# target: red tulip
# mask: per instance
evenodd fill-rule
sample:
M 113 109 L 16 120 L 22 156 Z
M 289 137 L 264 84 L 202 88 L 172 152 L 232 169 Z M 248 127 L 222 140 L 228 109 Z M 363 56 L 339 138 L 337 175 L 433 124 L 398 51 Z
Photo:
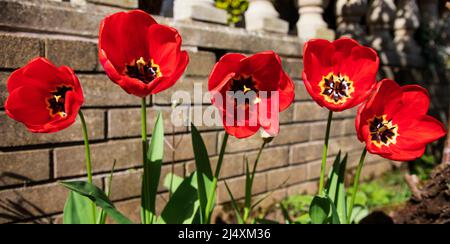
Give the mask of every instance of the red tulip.
M 12 73 L 7 82 L 7 87 L 9 94 L 5 106 L 6 114 L 15 120 L 24 123 L 27 128 L 32 132 L 39 133 L 53 133 L 67 128 L 75 122 L 78 112 L 84 100 L 82 89 L 78 79 L 71 68 L 64 66 L 58 68 L 44 58 L 36 58 L 29 63 L 24 67 L 19 69 Z
M 178 32 L 173 28 L 158 24 L 149 14 L 139 10 L 134 11 L 117 13 L 105 18 L 101 23 L 99 35 L 99 55 L 100 61 L 110 79 L 119 85 L 128 93 L 141 97 L 145 97 L 150 94 L 155 94 L 172 87 L 181 76 L 185 70 L 189 60 L 187 52 L 180 50 L 182 39 Z
M 373 49 L 362 46 L 352 39 L 344 38 L 333 42 L 317 39 L 309 41 L 305 44 L 303 52 L 303 59 L 304 65 L 303 78 L 307 91 L 320 106 L 325 107 L 332 111 L 339 112 L 356 106 L 365 101 L 373 89 L 376 83 L 376 76 L 379 65 L 379 59 L 377 54 Z
M 425 150 L 426 145 L 446 135 L 446 131 L 444 125 L 433 117 L 426 115 L 430 104 L 429 94 L 426 89 L 416 85 L 408 85 L 401 87 L 394 81 L 386 79 L 379 83 L 374 94 L 359 108 L 356 120 L 356 127 L 359 140 L 366 143 L 366 148 L 370 152 L 392 160 L 403 161 L 413 160 L 422 156 Z
M 274 137 L 279 131 L 278 112 L 283 111 L 289 107 L 293 101 L 294 97 L 294 84 L 287 74 L 283 71 L 280 59 L 278 55 L 271 51 L 266 51 L 249 57 L 239 54 L 228 54 L 222 57 L 215 66 L 209 78 L 208 88 L 213 97 L 211 102 L 222 112 L 222 116 L 224 127 L 227 133 L 238 138 L 246 138 L 256 133 L 261 127 L 268 133 Z M 236 97 L 229 94 L 240 94 L 249 95 L 249 100 L 241 104 L 237 102 Z M 239 112 L 245 114 L 244 118 L 238 116 Z M 219 101 L 217 95 L 220 95 L 221 101 Z

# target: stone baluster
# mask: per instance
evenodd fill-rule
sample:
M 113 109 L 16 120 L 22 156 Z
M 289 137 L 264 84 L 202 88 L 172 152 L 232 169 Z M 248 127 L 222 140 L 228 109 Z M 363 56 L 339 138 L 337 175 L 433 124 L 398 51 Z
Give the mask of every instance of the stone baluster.
M 73 5 L 77 6 L 81 6 L 86 5 L 87 1 L 88 0 L 70 0 L 70 3 Z
M 359 41 L 359 42 L 365 43 L 365 33 L 364 29 L 361 25 L 360 22 L 362 18 L 366 13 L 368 5 L 368 0 L 338 0 L 336 3 L 336 8 L 335 10 L 337 18 L 337 35 L 350 37 Z
M 394 41 L 396 46 L 397 51 L 400 57 L 401 64 L 406 65 L 420 65 L 423 61 L 421 57 L 421 47 L 417 43 L 414 38 L 414 34 L 416 30 L 420 27 L 420 15 L 418 6 L 416 0 L 400 0 L 398 3 L 397 14 L 396 19 L 394 25 L 395 33 L 395 37 Z
M 225 10 L 219 9 L 214 6 L 214 0 L 174 0 L 174 7 L 173 12 L 175 20 L 197 20 L 201 21 L 217 23 L 222 24 L 227 24 L 227 13 Z
M 320 38 L 332 40 L 335 38 L 335 34 L 333 30 L 328 29 L 328 25 L 324 20 L 322 15 L 324 11 L 325 6 L 328 4 L 328 0 L 298 0 L 299 9 L 299 13 L 300 17 L 297 23 L 297 27 L 298 35 L 301 39 L 306 40 L 313 38 Z
M 250 31 L 260 31 L 281 33 L 286 34 L 289 30 L 289 23 L 279 18 L 279 14 L 273 5 L 271 1 L 267 0 L 249 0 L 249 5 L 248 9 L 245 14 L 246 29 Z
M 367 15 L 367 22 L 369 29 L 370 34 L 369 39 L 369 43 L 380 55 L 381 61 L 385 64 L 398 64 L 398 58 L 396 54 L 396 50 L 391 33 L 396 14 L 396 7 L 393 0 L 372 0 L 370 4 L 369 9 Z

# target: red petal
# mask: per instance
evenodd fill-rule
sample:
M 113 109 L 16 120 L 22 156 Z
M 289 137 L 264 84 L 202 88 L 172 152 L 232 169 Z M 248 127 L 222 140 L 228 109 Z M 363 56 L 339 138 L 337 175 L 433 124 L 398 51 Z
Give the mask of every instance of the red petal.
M 246 58 L 243 54 L 231 53 L 223 56 L 215 65 L 209 77 L 208 82 L 208 91 L 214 91 L 212 90 L 219 91 L 223 87 L 228 80 L 224 80 L 230 73 L 234 73 L 239 70 L 240 62 L 242 59 Z
M 278 57 L 275 53 L 271 51 L 264 52 L 258 53 L 241 61 L 241 66 L 239 73 L 243 75 L 251 75 L 259 91 L 276 91 L 278 88 L 278 84 L 283 74 L 282 67 Z
M 155 24 L 150 27 L 148 33 L 147 39 L 149 43 L 150 56 L 154 61 L 158 66 L 159 64 L 163 76 L 170 76 L 176 71 L 178 62 L 180 57 L 181 37 L 175 29 L 163 25 Z
M 7 114 L 12 118 L 27 125 L 34 125 L 39 126 L 50 122 L 52 118 L 49 113 L 47 106 L 46 99 L 48 99 L 49 95 L 48 91 L 37 89 L 31 86 L 21 86 L 13 91 L 8 97 L 5 103 L 5 109 Z
M 107 17 L 101 23 L 99 35 L 99 50 L 103 50 L 105 54 L 118 73 L 123 73 L 125 66 L 125 64 L 142 57 L 147 60 L 149 59 L 149 50 L 147 37 L 148 29 L 157 22 L 148 14 L 140 10 L 134 10 L 129 12 L 120 12 Z
M 430 105 L 430 100 L 428 92 L 425 88 L 417 85 L 409 85 L 401 87 L 402 92 L 403 92 L 401 109 L 398 111 L 396 116 L 404 120 L 409 120 L 416 119 L 426 114 Z
M 121 87 L 128 93 L 142 98 L 148 96 L 152 91 L 150 87 L 149 87 L 143 82 L 137 79 L 136 79 L 123 75 L 120 80 L 118 80 L 117 84 Z M 166 79 L 163 77 L 154 80 L 153 82 L 160 82 L 156 80 L 158 79 Z
M 324 76 L 332 72 L 332 65 L 330 56 L 334 51 L 334 47 L 329 41 L 320 39 L 316 39 L 306 42 L 303 51 L 303 63 L 304 61 L 303 79 L 308 92 L 316 99 L 320 99 L 317 93 L 320 93 L 320 89 L 318 85 Z
M 22 86 L 31 86 L 37 89 L 49 90 L 53 90 L 56 86 L 60 85 L 66 81 L 58 78 L 60 71 L 57 67 L 52 64 L 47 60 L 43 58 L 36 58 L 28 63 L 27 65 L 19 69 L 12 73 L 7 82 L 7 86 L 9 93 L 18 88 Z
M 283 75 L 279 85 L 278 92 L 279 90 L 279 106 L 280 112 L 285 110 L 291 105 L 295 98 L 295 88 L 294 83 L 291 79 L 287 74 L 283 72 Z
M 171 87 L 177 82 L 184 72 L 189 62 L 189 57 L 187 52 L 185 51 L 184 51 L 180 53 L 180 58 L 178 64 L 176 65 L 176 69 L 174 73 L 171 77 L 167 77 L 167 78 L 164 82 L 160 82 L 156 85 L 152 91 L 152 94 L 156 94 L 167 89 Z
M 418 144 L 422 144 L 424 145 L 434 141 L 446 135 L 446 131 L 445 127 L 441 122 L 436 119 L 432 117 L 427 115 L 422 115 L 419 119 L 415 120 L 409 120 L 403 124 L 399 124 L 399 132 L 403 149 L 404 148 L 414 148 Z
M 402 94 L 400 87 L 396 82 L 388 79 L 381 81 L 377 86 L 376 93 L 367 101 L 365 106 L 366 110 L 370 110 L 372 117 L 368 116 L 366 117 L 371 118 L 374 116 L 379 116 L 387 114 L 390 120 L 401 104 Z

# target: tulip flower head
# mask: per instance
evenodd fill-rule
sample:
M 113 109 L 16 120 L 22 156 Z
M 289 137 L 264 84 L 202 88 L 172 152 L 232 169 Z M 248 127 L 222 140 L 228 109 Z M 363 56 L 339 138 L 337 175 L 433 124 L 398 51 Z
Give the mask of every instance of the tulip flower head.
M 5 104 L 6 114 L 15 120 L 24 124 L 31 132 L 40 133 L 53 133 L 65 129 L 75 122 L 79 110 L 84 100 L 82 89 L 78 79 L 71 68 L 64 66 L 58 68 L 47 60 L 43 58 L 36 58 L 28 63 L 25 67 L 19 69 L 12 73 L 7 82 L 7 87 L 9 95 Z
M 319 39 L 308 41 L 305 45 L 303 53 L 303 60 L 304 64 L 303 79 L 305 85 L 308 92 L 319 105 L 335 112 L 339 112 L 356 106 L 365 101 L 373 89 L 376 83 L 376 76 L 379 65 L 379 59 L 377 54 L 373 49 L 362 46 L 352 39 L 344 38 L 331 42 Z
M 186 69 L 189 59 L 187 52 L 181 50 L 182 39 L 178 32 L 173 28 L 159 24 L 148 14 L 140 10 L 134 10 L 129 12 L 120 12 L 107 17 L 101 22 L 99 34 L 99 55 L 100 61 L 110 79 L 121 87 L 128 93 L 141 97 L 145 97 L 151 94 L 156 94 L 173 86 Z
M 401 87 L 394 81 L 386 79 L 377 85 L 375 93 L 359 108 L 356 120 L 356 127 L 359 140 L 366 143 L 366 148 L 370 152 L 392 160 L 403 161 L 413 160 L 422 156 L 425 150 L 426 145 L 444 136 L 446 132 L 444 125 L 440 122 L 427 114 L 430 102 L 428 92 L 422 87 L 415 85 L 408 85 Z
M 212 103 L 222 112 L 222 116 L 224 127 L 227 133 L 238 138 L 245 138 L 254 134 L 261 128 L 272 136 L 278 135 L 279 129 L 278 113 L 288 108 L 294 100 L 294 84 L 288 75 L 283 71 L 280 59 L 278 55 L 271 51 L 257 53 L 249 58 L 241 54 L 228 54 L 222 57 L 215 66 L 209 78 L 208 88 L 212 96 Z M 243 116 L 239 116 L 242 112 Z

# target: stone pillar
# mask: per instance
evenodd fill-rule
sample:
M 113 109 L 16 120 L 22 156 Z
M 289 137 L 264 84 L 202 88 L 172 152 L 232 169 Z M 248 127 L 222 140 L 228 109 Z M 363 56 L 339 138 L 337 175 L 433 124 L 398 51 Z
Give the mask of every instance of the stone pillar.
M 73 5 L 78 6 L 82 6 L 86 5 L 87 1 L 85 0 L 70 0 L 70 3 Z
M 420 15 L 418 6 L 416 0 L 400 0 L 398 4 L 397 17 L 394 24 L 395 34 L 395 40 L 396 49 L 400 57 L 401 64 L 405 65 L 409 65 L 420 66 L 423 62 L 421 54 L 421 47 L 417 43 L 414 38 L 414 34 L 416 30 L 420 27 Z
M 368 5 L 368 0 L 338 0 L 336 4 L 336 8 L 335 10 L 337 18 L 337 35 L 350 37 L 357 40 L 362 43 L 366 42 L 365 33 L 364 29 L 361 25 L 360 22 L 362 18 L 366 13 Z
M 322 15 L 324 11 L 325 6 L 328 4 L 328 0 L 298 0 L 299 9 L 299 13 L 300 17 L 297 23 L 297 29 L 299 37 L 304 40 L 308 40 L 314 38 L 321 38 L 331 40 L 335 39 L 335 34 L 333 30 L 328 29 L 328 25 L 324 20 Z
M 249 6 L 245 14 L 245 19 L 246 29 L 250 31 L 260 31 L 281 33 L 286 34 L 289 30 L 289 23 L 279 18 L 279 14 L 274 7 L 271 1 L 267 0 L 249 0 Z
M 201 21 L 217 23 L 222 24 L 227 24 L 227 13 L 225 10 L 219 9 L 214 6 L 214 0 L 174 0 L 174 8 L 173 12 L 175 20 L 197 20 Z
M 367 15 L 367 22 L 369 29 L 370 34 L 369 39 L 369 43 L 374 49 L 378 51 L 381 60 L 383 64 L 393 64 L 395 65 L 399 63 L 398 58 L 396 54 L 396 48 L 393 41 L 393 37 L 391 33 L 396 14 L 396 7 L 393 0 L 372 0 L 370 4 L 369 9 Z

